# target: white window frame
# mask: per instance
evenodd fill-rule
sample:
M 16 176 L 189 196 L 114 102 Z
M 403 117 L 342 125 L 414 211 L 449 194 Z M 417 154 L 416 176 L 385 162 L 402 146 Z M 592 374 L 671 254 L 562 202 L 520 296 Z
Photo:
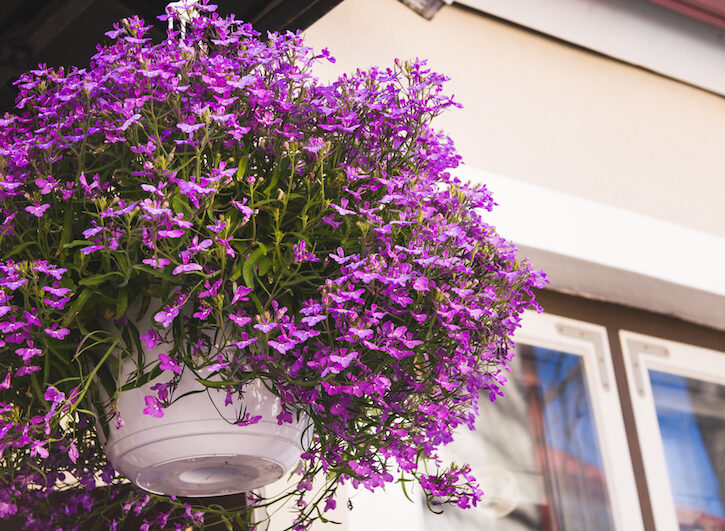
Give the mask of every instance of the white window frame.
M 592 407 L 615 529 L 623 531 L 639 531 L 644 529 L 641 512 L 616 382 L 606 328 L 602 326 L 548 314 L 538 314 L 528 311 L 520 329 L 514 336 L 516 342 L 560 351 L 581 356 Z
M 515 335 L 515 340 L 521 343 L 560 351 L 581 356 L 592 407 L 615 529 L 621 531 L 643 531 L 642 518 L 613 368 L 606 329 L 602 326 L 557 316 L 527 311 L 520 328 Z M 403 496 L 398 485 L 387 487 L 385 492 L 379 491 L 373 494 L 362 489 L 356 491 L 350 487 L 348 492 L 356 508 L 348 514 L 348 530 L 355 531 L 374 529 L 378 531 L 397 531 L 401 529 L 417 531 L 424 527 L 423 513 L 425 509 L 416 490 L 411 494 L 414 504 Z
M 678 531 L 679 527 L 664 452 L 664 447 L 657 419 L 651 384 L 648 374 L 650 369 L 700 380 L 725 385 L 725 353 L 681 343 L 621 330 L 619 334 L 626 366 L 627 376 L 635 419 L 637 434 L 642 452 L 646 479 L 657 531 Z

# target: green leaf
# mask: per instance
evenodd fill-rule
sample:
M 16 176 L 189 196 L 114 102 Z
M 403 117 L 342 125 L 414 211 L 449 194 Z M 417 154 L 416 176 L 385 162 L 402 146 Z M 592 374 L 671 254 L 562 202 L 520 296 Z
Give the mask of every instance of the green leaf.
M 72 356 L 63 356 L 58 352 L 56 351 L 54 346 L 48 345 L 48 351 L 53 355 L 49 356 L 50 361 L 50 365 L 56 379 L 58 375 L 62 377 L 61 379 L 73 379 L 73 367 L 68 363 L 68 359 Z
M 75 319 L 76 315 L 80 312 L 91 297 L 94 293 L 94 291 L 89 289 L 85 289 L 80 292 L 77 299 L 73 302 L 63 319 L 62 324 L 63 327 L 69 326 L 71 322 Z
M 246 171 L 248 160 L 248 154 L 246 154 L 240 158 L 239 167 L 238 165 L 236 176 L 237 180 L 241 180 L 243 178 Z
M 116 305 L 115 315 L 116 319 L 120 319 L 124 314 L 128 306 L 128 293 L 127 289 L 122 289 L 119 293 L 119 299 Z
M 65 207 L 63 223 L 63 227 L 61 235 L 61 239 L 59 245 L 58 250 L 56 254 L 60 254 L 65 247 L 65 245 L 69 242 L 72 235 L 72 227 L 73 209 L 71 206 L 71 201 L 67 201 Z
M 101 384 L 109 397 L 112 397 L 115 391 L 116 387 L 116 382 L 115 378 L 110 369 L 109 364 L 105 364 L 100 367 L 97 373 L 97 376 Z
M 129 335 L 134 344 L 128 344 L 128 348 L 131 353 L 133 352 L 132 346 L 135 347 L 137 367 L 143 367 L 145 356 L 145 350 L 142 348 L 139 331 L 133 321 L 129 320 L 126 325 L 126 329 L 129 331 Z M 137 321 L 140 320 L 141 315 L 145 314 L 146 308 L 147 310 L 149 298 L 144 298 L 141 304 L 138 316 L 134 319 Z
M 271 192 L 277 184 L 279 176 L 281 170 L 279 161 L 276 165 L 275 163 L 272 173 L 272 177 L 268 185 L 264 190 L 263 193 L 265 197 L 269 198 Z
M 269 257 L 266 256 L 260 260 L 259 266 L 258 273 L 261 276 L 266 274 L 269 270 L 272 264 L 272 259 L 271 261 Z
M 177 194 L 172 200 L 172 205 L 174 212 L 182 212 L 191 215 L 192 211 L 188 203 L 184 200 L 183 200 L 181 196 Z
M 117 262 L 120 272 L 124 278 L 123 282 L 118 287 L 123 287 L 127 286 L 129 281 L 131 277 L 131 270 L 128 265 L 130 265 L 124 257 L 121 257 Z
M 301 194 L 297 193 L 292 193 L 288 195 L 287 200 L 289 202 L 290 202 L 297 199 L 306 199 L 306 197 Z
M 121 391 L 128 391 L 128 390 L 140 387 L 148 383 L 162 374 L 163 370 L 157 365 L 154 369 L 148 372 L 144 373 L 139 377 L 127 383 L 121 387 Z
M 26 248 L 31 245 L 35 244 L 37 242 L 25 242 L 16 245 L 8 251 L 9 252 L 4 255 L 4 258 L 9 258 L 21 252 Z
M 67 249 L 80 246 L 83 245 L 88 245 L 94 243 L 88 240 L 73 240 L 72 242 L 64 244 L 62 248 Z
M 296 237 L 300 240 L 304 240 L 308 242 L 309 243 L 308 237 L 301 233 L 296 231 L 287 231 L 286 235 L 287 234 L 289 235 L 293 235 Z
M 173 276 L 160 270 L 150 267 L 151 266 L 139 265 L 132 265 L 132 269 L 146 273 L 160 278 L 172 282 L 175 280 Z
M 36 397 L 43 403 L 47 403 L 44 397 L 44 392 L 40 385 L 38 381 L 38 377 L 36 373 L 32 373 L 31 378 L 32 388 L 35 393 Z
M 187 396 L 206 392 L 205 390 L 201 389 L 196 389 L 198 390 L 194 390 L 186 392 L 178 396 L 175 395 L 173 400 L 171 404 L 175 403 L 180 400 Z
M 305 282 L 310 282 L 314 283 L 317 280 L 319 280 L 319 276 L 295 276 L 290 280 L 282 283 L 281 285 L 286 288 Z
M 400 476 L 402 477 L 397 480 L 400 484 L 404 495 L 410 502 L 414 502 L 413 500 L 408 493 L 406 487 L 405 483 L 411 481 L 410 479 L 406 479 L 403 475 Z
M 242 270 L 242 274 L 246 286 L 250 288 L 254 287 L 254 266 L 259 258 L 267 253 L 267 248 L 261 243 L 259 243 L 259 248 L 252 252 L 251 254 L 244 264 Z
M 235 264 L 231 274 L 230 277 L 230 281 L 234 281 L 238 279 L 242 272 L 242 267 L 244 263 L 242 260 L 238 260 Z
M 256 308 L 259 313 L 261 313 L 265 310 L 261 302 L 255 294 L 253 291 L 249 296 L 254 303 Z
M 108 440 L 110 433 L 110 428 L 108 424 L 108 420 L 106 415 L 101 414 L 97 415 L 97 419 L 106 440 Z M 100 412 L 104 410 L 103 405 L 99 399 L 92 400 L 95 411 Z
M 84 279 L 79 282 L 80 285 L 87 286 L 93 286 L 101 284 L 106 281 L 114 277 L 118 276 L 123 277 L 122 273 L 115 271 L 107 273 L 100 275 L 95 275 Z
M 206 387 L 211 388 L 217 389 L 222 388 L 229 386 L 234 386 L 239 384 L 238 380 L 231 381 L 217 380 L 212 380 L 200 378 L 196 378 L 197 381 Z
M 274 203 L 279 203 L 279 200 L 275 197 L 263 200 L 254 203 L 254 208 L 259 208 L 263 210 L 265 206 Z M 268 208 L 267 210 L 273 210 Z

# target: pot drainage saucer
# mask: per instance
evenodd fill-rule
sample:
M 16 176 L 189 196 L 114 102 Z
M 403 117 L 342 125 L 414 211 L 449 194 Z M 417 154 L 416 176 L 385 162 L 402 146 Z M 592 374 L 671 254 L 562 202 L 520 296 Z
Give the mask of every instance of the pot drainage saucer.
M 148 491 L 159 494 L 192 497 L 220 496 L 250 491 L 273 482 L 282 477 L 284 473 L 283 467 L 274 461 L 257 456 L 236 455 L 232 456 L 202 456 L 180 459 L 157 464 L 141 471 L 134 480 L 138 486 Z

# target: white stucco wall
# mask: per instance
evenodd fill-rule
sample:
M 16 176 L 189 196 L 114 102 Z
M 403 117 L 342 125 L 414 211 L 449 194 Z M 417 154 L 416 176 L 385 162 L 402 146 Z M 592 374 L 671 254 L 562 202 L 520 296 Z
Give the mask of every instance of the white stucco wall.
M 445 6 L 430 23 L 395 0 L 346 0 L 306 31 L 307 44 L 320 48 L 326 45 L 337 59 L 337 64 L 320 64 L 316 72 L 324 79 L 361 67 L 391 64 L 394 58 L 425 57 L 434 69 L 452 77 L 448 88 L 465 107 L 442 116 L 437 123 L 453 137 L 465 161 L 476 168 L 609 204 L 725 237 L 725 209 L 720 206 L 725 190 L 725 98 L 523 31 L 457 6 Z

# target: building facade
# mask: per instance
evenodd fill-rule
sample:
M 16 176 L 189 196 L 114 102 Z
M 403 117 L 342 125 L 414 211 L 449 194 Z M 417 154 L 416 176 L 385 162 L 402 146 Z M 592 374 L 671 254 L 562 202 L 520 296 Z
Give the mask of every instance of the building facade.
M 328 47 L 338 62 L 318 68 L 317 75 L 328 80 L 355 68 L 391 64 L 395 58 L 426 57 L 432 68 L 451 77 L 448 89 L 464 107 L 440 117 L 437 125 L 453 137 L 464 160 L 459 177 L 486 184 L 500 204 L 489 219 L 548 275 L 552 285 L 540 295 L 545 313 L 527 316 L 518 338 L 517 360 L 504 397 L 494 404 L 483 403 L 476 432 L 461 433 L 445 456 L 472 464 L 486 494 L 483 505 L 471 511 L 447 509 L 440 515 L 429 512 L 415 491 L 409 502 L 397 488 L 375 494 L 350 490 L 351 511 L 341 499 L 332 517 L 348 530 L 609 530 L 725 530 L 725 207 L 725 31 L 718 25 L 717 2 L 694 2 L 685 15 L 675 1 L 665 7 L 641 0 L 471 0 L 443 6 L 429 21 L 395 0 L 346 0 L 305 31 L 309 46 Z

